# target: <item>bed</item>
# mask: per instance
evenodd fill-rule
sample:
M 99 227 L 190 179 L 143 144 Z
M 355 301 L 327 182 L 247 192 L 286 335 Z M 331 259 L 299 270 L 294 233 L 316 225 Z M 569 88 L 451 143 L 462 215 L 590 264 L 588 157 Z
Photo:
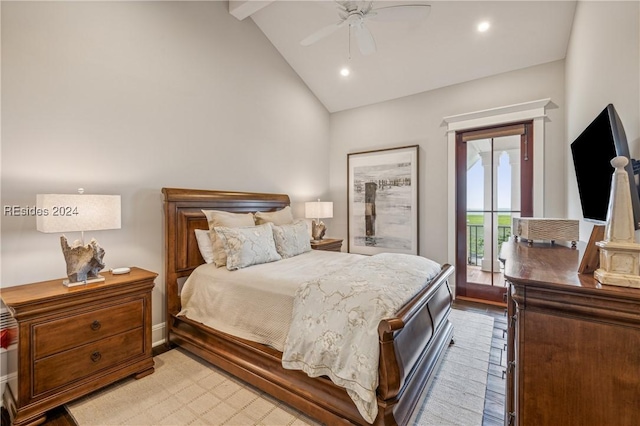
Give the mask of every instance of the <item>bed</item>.
M 163 188 L 165 217 L 166 291 L 166 327 L 168 344 L 177 345 L 199 356 L 231 374 L 326 424 L 369 424 L 362 416 L 345 390 L 325 377 L 312 378 L 302 371 L 284 369 L 282 365 L 282 353 L 272 347 L 228 334 L 179 314 L 182 310 L 180 294 L 181 284 L 196 268 L 204 263 L 195 238 L 195 229 L 209 229 L 203 209 L 220 210 L 238 213 L 279 211 L 290 204 L 289 197 L 283 194 L 275 194 Z M 445 263 L 431 282 L 399 309 L 394 317 L 380 321 L 378 328 L 379 344 L 378 385 L 376 394 L 377 412 L 373 425 L 404 425 L 408 423 L 418 402 L 428 388 L 442 358 L 453 337 L 453 328 L 447 317 L 451 308 L 452 297 L 447 281 L 453 272 L 453 267 Z

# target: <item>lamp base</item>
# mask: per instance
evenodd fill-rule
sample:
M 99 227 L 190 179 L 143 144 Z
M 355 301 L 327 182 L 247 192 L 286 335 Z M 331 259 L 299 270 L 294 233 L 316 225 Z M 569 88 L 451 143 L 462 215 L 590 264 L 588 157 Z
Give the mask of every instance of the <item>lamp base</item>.
M 325 224 L 321 221 L 320 220 L 317 224 L 315 220 L 312 220 L 312 240 L 314 241 L 318 241 L 322 240 L 326 232 L 326 228 Z
M 101 275 L 98 275 L 97 277 L 83 281 L 74 282 L 70 282 L 70 280 L 63 280 L 62 284 L 67 287 L 72 287 L 89 284 L 99 282 L 105 281 L 105 277 Z
M 99 273 L 104 267 L 103 258 L 106 252 L 99 245 L 95 239 L 92 239 L 90 243 L 85 245 L 80 241 L 75 241 L 72 247 L 69 245 L 64 234 L 61 238 L 61 244 L 63 253 L 65 260 L 68 280 L 66 280 L 69 285 L 82 285 L 87 283 L 103 281 L 104 277 L 101 280 Z

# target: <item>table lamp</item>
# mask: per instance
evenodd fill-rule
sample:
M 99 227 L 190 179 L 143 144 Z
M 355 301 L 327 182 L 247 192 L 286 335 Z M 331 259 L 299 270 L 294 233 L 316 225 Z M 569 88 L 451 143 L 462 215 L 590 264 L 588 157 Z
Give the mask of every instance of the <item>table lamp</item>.
M 319 198 L 317 201 L 305 203 L 305 218 L 312 218 L 312 239 L 315 241 L 323 240 L 322 239 L 327 229 L 324 223 L 319 219 L 324 218 L 333 218 L 333 202 L 321 202 Z
M 37 217 L 37 230 L 46 233 L 81 232 L 81 239 L 75 241 L 71 247 L 63 234 L 60 239 L 63 253 L 66 263 L 68 280 L 63 281 L 64 285 L 69 287 L 102 281 L 106 278 L 98 274 L 105 266 L 102 260 L 105 253 L 104 249 L 92 238 L 89 244 L 84 245 L 84 231 L 95 231 L 121 228 L 121 195 L 101 195 L 85 194 L 81 187 L 78 194 L 38 194 L 36 203 L 40 213 Z

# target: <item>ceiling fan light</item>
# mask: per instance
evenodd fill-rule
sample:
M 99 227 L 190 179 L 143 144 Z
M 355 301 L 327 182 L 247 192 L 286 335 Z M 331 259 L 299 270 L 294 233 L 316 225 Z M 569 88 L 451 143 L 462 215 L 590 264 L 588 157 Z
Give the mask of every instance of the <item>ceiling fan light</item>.
M 361 53 L 366 56 L 376 52 L 376 45 L 371 33 L 365 24 L 365 21 L 370 19 L 376 21 L 416 21 L 425 19 L 430 14 L 431 5 L 419 4 L 395 5 L 373 9 L 374 1 L 336 0 L 339 9 L 338 14 L 340 21 L 322 28 L 308 36 L 299 43 L 303 46 L 308 46 L 332 34 L 338 29 L 346 25 L 351 29 L 355 30 L 359 48 Z
M 482 21 L 484 22 L 479 23 L 477 27 L 477 30 L 480 32 L 486 32 L 490 27 L 490 23 L 487 21 Z

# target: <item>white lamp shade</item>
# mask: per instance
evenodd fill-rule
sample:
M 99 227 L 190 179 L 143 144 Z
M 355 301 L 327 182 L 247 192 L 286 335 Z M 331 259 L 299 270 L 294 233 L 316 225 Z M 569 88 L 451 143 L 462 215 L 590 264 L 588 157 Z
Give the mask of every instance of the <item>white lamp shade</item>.
M 315 201 L 313 202 L 305 202 L 305 218 L 318 218 L 316 219 L 325 218 L 333 218 L 333 202 L 325 202 Z
M 41 213 L 37 217 L 37 230 L 46 233 L 51 233 L 121 229 L 121 195 L 113 195 L 71 194 L 38 194 L 36 203 Z

